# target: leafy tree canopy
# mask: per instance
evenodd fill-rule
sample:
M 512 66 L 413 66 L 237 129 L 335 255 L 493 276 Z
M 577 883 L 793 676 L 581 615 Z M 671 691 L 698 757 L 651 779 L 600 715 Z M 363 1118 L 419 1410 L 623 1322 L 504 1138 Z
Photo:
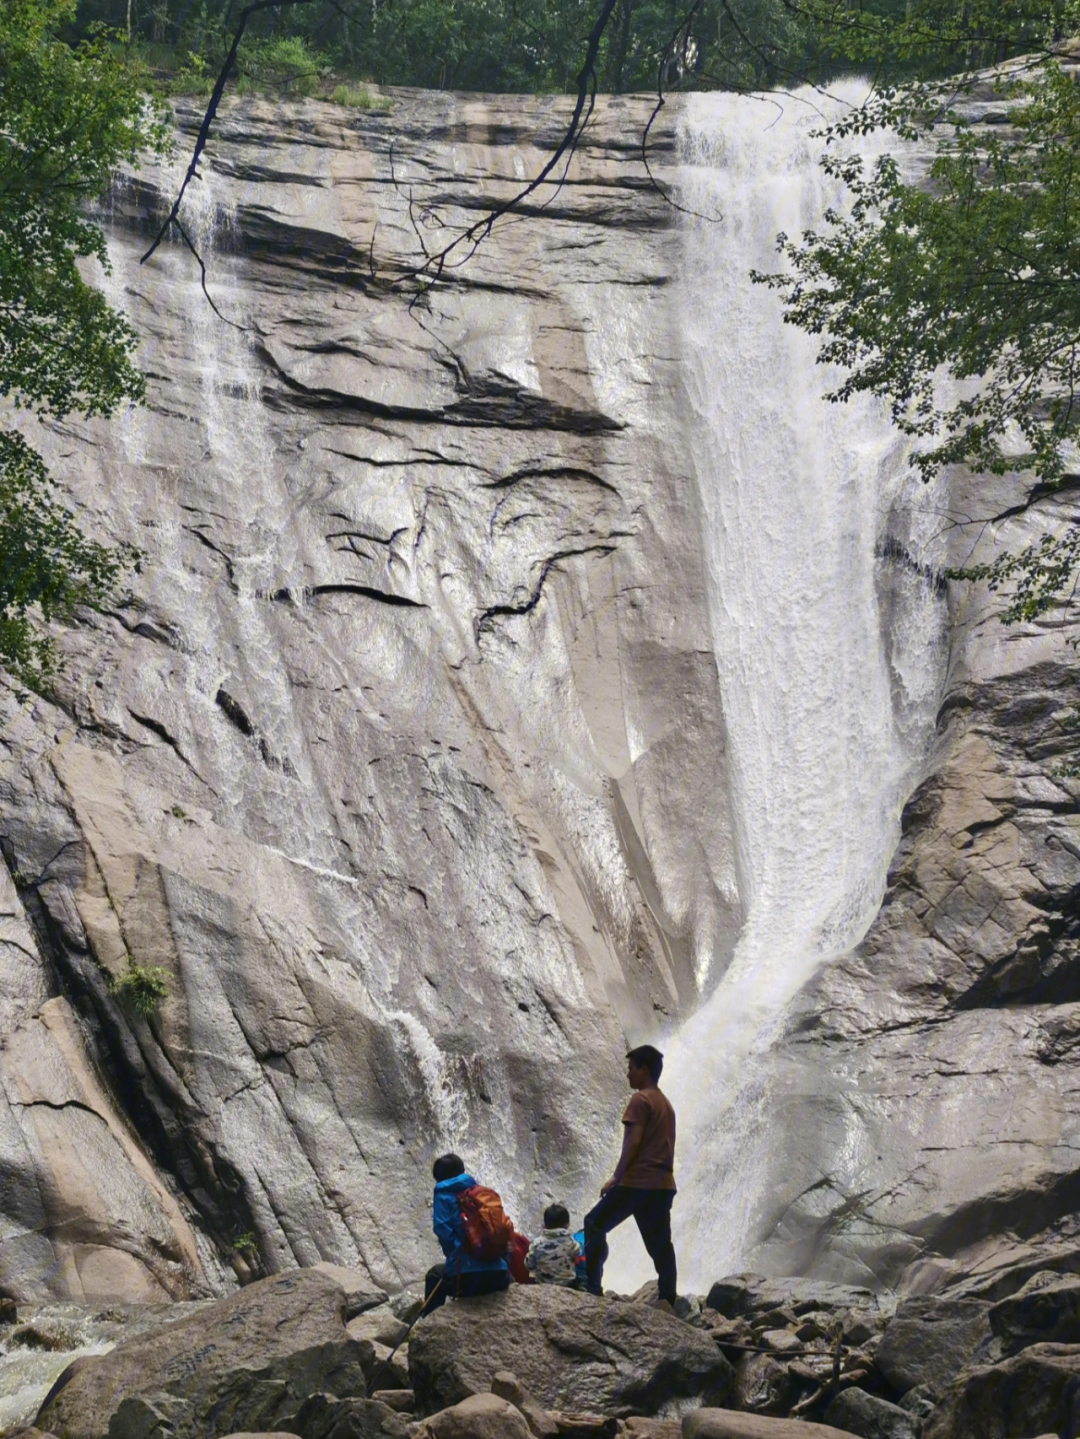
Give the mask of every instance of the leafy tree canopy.
M 303 89 L 319 66 L 334 66 L 377 83 L 498 92 L 562 92 L 574 90 L 586 39 L 600 10 L 600 0 L 314 0 L 254 17 L 240 57 L 240 83 L 271 83 Z M 654 90 L 660 62 L 667 55 L 672 62 L 672 75 L 699 86 L 728 85 L 762 87 L 850 66 L 853 56 L 834 25 L 823 31 L 820 14 L 788 0 L 625 0 L 618 0 L 603 36 L 597 66 L 598 88 L 612 92 Z M 79 22 L 131 28 L 132 41 L 154 69 L 208 89 L 240 6 L 227 0 L 79 0 Z M 884 23 L 905 13 L 905 0 L 882 0 L 880 14 Z M 669 55 L 672 40 L 693 13 L 681 54 Z
M 81 275 L 78 261 L 92 259 L 109 267 L 103 234 L 87 213 L 87 204 L 102 194 L 119 162 L 135 163 L 142 147 L 163 144 L 163 133 L 130 69 L 101 38 L 66 44 L 60 31 L 74 19 L 75 0 L 5 0 L 0 7 L 0 394 L 7 406 L 0 413 L 0 664 L 29 686 L 41 687 L 56 661 L 39 622 L 69 615 L 76 605 L 101 602 L 133 557 L 83 539 L 70 513 L 58 502 L 45 467 L 24 434 L 11 426 L 12 409 L 26 409 L 39 416 L 110 415 L 121 402 L 141 399 L 144 379 L 131 361 L 136 339 L 129 325 Z
M 788 321 L 821 338 L 820 359 L 841 366 L 845 378 L 829 398 L 842 401 L 861 391 L 887 399 L 895 424 L 916 440 L 914 463 L 926 480 L 949 465 L 963 463 L 978 473 L 1030 475 L 1033 502 L 1075 477 L 1080 436 L 1080 88 L 1074 81 L 1080 15 L 1074 5 L 978 3 L 954 10 L 917 0 L 900 22 L 848 7 L 821 5 L 814 10 L 824 31 L 829 23 L 881 82 L 863 107 L 825 131 L 824 168 L 845 182 L 847 203 L 827 212 L 820 229 L 777 241 L 788 267 L 781 273 L 755 277 L 783 293 Z M 1080 541 L 1073 532 L 1046 537 L 1023 552 L 954 573 L 1008 591 L 1003 620 L 1031 619 L 1057 605 L 1076 586 Z M 896 158 L 887 154 L 868 167 L 849 144 L 853 136 L 882 127 L 932 148 L 927 173 L 907 178 Z M 950 56 L 979 60 L 1024 55 L 993 70 L 941 77 Z M 918 72 L 902 80 L 902 66 Z

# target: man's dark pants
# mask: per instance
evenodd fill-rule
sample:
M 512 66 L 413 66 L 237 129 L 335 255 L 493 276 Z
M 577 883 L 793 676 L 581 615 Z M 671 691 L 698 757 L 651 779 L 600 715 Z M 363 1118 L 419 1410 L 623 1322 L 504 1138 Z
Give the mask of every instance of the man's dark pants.
M 424 1312 L 430 1312 L 444 1304 L 447 1297 L 458 1298 L 468 1298 L 506 1290 L 511 1282 L 508 1270 L 467 1271 L 459 1274 L 456 1269 L 444 1264 L 432 1267 L 425 1276 L 425 1299 Z
M 673 1304 L 676 1299 L 676 1258 L 671 1236 L 670 1222 L 674 1191 L 614 1186 L 584 1218 L 585 1255 L 588 1292 L 602 1295 L 603 1268 L 608 1256 L 607 1234 L 631 1216 L 635 1219 L 645 1247 L 657 1270 L 659 1297 Z

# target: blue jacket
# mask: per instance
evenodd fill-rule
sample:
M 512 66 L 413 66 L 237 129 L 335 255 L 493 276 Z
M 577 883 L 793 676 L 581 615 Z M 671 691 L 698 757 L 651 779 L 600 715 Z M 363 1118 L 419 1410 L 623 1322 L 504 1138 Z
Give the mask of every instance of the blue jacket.
M 488 1271 L 507 1271 L 508 1267 L 505 1259 L 490 1261 L 479 1261 L 462 1247 L 462 1229 L 458 1196 L 460 1192 L 476 1185 L 476 1180 L 466 1172 L 455 1177 L 435 1183 L 433 1199 L 433 1229 L 446 1257 L 448 1274 Z

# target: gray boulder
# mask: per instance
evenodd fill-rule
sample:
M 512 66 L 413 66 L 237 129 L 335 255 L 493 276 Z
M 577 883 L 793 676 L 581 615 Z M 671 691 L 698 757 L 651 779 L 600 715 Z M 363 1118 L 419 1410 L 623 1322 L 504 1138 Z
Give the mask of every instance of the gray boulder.
M 1044 1271 L 1034 1274 L 1016 1294 L 997 1303 L 989 1311 L 989 1323 L 994 1335 L 1002 1339 L 1007 1353 L 1014 1353 L 1034 1343 L 1047 1342 L 1074 1344 L 1080 1342 L 1080 1278 Z
M 798 1278 L 767 1279 L 759 1275 L 747 1273 L 728 1276 L 712 1284 L 704 1305 L 729 1319 L 762 1315 L 775 1311 L 787 1311 L 796 1316 L 812 1313 L 828 1315 L 850 1310 L 877 1310 L 882 1306 L 878 1296 L 868 1289 L 818 1280 Z
M 1001 1363 L 973 1368 L 958 1376 L 922 1429 L 922 1439 L 1010 1439 L 1019 1435 L 1076 1435 L 1080 1411 L 1080 1346 L 1038 1344 Z
M 934 1395 L 940 1395 L 962 1368 L 971 1361 L 978 1346 L 991 1335 L 988 1317 L 989 1305 L 984 1301 L 970 1298 L 953 1300 L 921 1297 L 904 1301 L 888 1325 L 875 1352 L 876 1367 L 895 1391 L 901 1395 L 917 1385 L 922 1385 Z
M 417 1439 L 530 1439 L 530 1431 L 523 1416 L 513 1404 L 491 1393 L 473 1395 L 451 1407 L 437 1413 L 417 1427 Z
M 787 1367 L 769 1354 L 759 1353 L 745 1353 L 736 1361 L 733 1391 L 733 1407 L 743 1411 L 775 1415 L 787 1413 L 799 1383 Z
M 682 1439 L 852 1439 L 848 1432 L 826 1425 L 808 1422 L 798 1419 L 782 1419 L 713 1408 L 702 1408 L 685 1416 L 682 1422 Z
M 310 1395 L 322 1393 L 342 1397 L 366 1395 L 361 1346 L 345 1329 L 346 1296 L 340 1285 L 323 1272 L 300 1269 L 260 1281 L 190 1316 L 119 1344 L 112 1352 L 85 1363 L 43 1406 L 36 1424 L 72 1439 L 155 1439 L 168 1433 L 169 1439 L 210 1439 L 238 1432 L 295 1431 L 294 1418 Z
M 324 1261 L 320 1261 L 312 1267 L 326 1274 L 342 1288 L 346 1298 L 346 1320 L 388 1303 L 388 1293 L 374 1287 L 366 1271 Z
M 507 1293 L 448 1304 L 419 1323 L 409 1344 L 409 1373 L 419 1412 L 428 1414 L 490 1389 L 495 1373 L 509 1369 L 545 1408 L 619 1416 L 669 1412 L 690 1401 L 718 1404 L 728 1399 L 733 1369 L 710 1338 L 668 1314 L 637 1304 L 599 1299 L 553 1286 L 514 1286 Z
M 554 1439 L 559 1432 L 558 1425 L 551 1413 L 543 1408 L 535 1398 L 510 1371 L 499 1371 L 493 1377 L 491 1391 L 493 1395 L 512 1404 L 521 1413 L 534 1439 Z
M 852 1388 L 839 1393 L 826 1408 L 824 1418 L 828 1423 L 866 1439 L 916 1439 L 916 1428 L 912 1415 L 903 1409 L 877 1396 L 871 1395 L 858 1388 Z
M 338 1398 L 322 1392 L 310 1397 L 300 1408 L 293 1423 L 297 1434 L 303 1439 L 407 1439 L 408 1421 L 386 1404 L 373 1399 L 357 1398 Z

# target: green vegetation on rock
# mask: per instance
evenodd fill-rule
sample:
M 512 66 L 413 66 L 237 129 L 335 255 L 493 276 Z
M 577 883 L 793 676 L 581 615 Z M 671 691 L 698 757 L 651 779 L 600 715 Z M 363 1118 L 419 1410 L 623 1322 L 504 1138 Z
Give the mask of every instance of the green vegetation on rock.
M 168 972 L 159 966 L 138 964 L 129 957 L 124 971 L 119 977 L 112 980 L 109 985 L 110 993 L 129 1004 L 136 1014 L 145 1019 L 149 1019 L 156 1013 L 158 1004 L 168 997 Z
M 1080 430 L 1080 161 L 1080 89 L 1074 78 L 1080 11 L 1071 6 L 1023 3 L 949 8 L 921 0 L 897 23 L 860 12 L 858 25 L 835 7 L 828 7 L 850 50 L 885 80 L 864 105 L 825 131 L 824 169 L 844 182 L 848 202 L 825 213 L 820 230 L 777 239 L 787 270 L 757 278 L 784 293 L 787 321 L 821 337 L 820 359 L 839 366 L 845 377 L 829 398 L 840 401 L 865 391 L 887 400 L 895 425 L 916 441 L 914 465 L 926 480 L 948 465 L 963 464 L 978 474 L 1028 476 L 1032 502 L 1074 479 Z M 1035 618 L 1071 596 L 1080 566 L 1080 534 L 1071 529 L 1064 536 L 1048 534 L 1019 554 L 1002 553 L 994 562 L 951 571 L 953 577 L 984 580 L 1007 595 L 1000 617 L 1007 623 Z M 867 167 L 848 142 L 876 128 L 934 147 L 928 175 L 908 178 L 891 154 Z M 950 59 L 1002 60 L 1022 53 L 1017 62 L 938 78 Z M 898 72 L 915 64 L 924 73 L 900 81 Z
M 78 262 L 94 261 L 108 269 L 104 236 L 86 207 L 103 193 L 117 164 L 136 163 L 141 148 L 163 144 L 163 131 L 131 71 L 99 37 L 68 44 L 60 34 L 75 14 L 74 0 L 6 0 L 0 8 L 0 396 L 8 402 L 0 416 L 0 665 L 26 686 L 38 688 L 48 682 L 57 660 L 43 624 L 69 616 L 77 606 L 103 603 L 123 571 L 134 563 L 134 552 L 106 548 L 82 536 L 71 513 L 55 498 L 50 478 L 32 443 L 33 422 L 14 427 L 16 409 L 37 417 L 104 416 L 143 396 L 143 378 L 131 359 L 137 336 L 85 277 Z

